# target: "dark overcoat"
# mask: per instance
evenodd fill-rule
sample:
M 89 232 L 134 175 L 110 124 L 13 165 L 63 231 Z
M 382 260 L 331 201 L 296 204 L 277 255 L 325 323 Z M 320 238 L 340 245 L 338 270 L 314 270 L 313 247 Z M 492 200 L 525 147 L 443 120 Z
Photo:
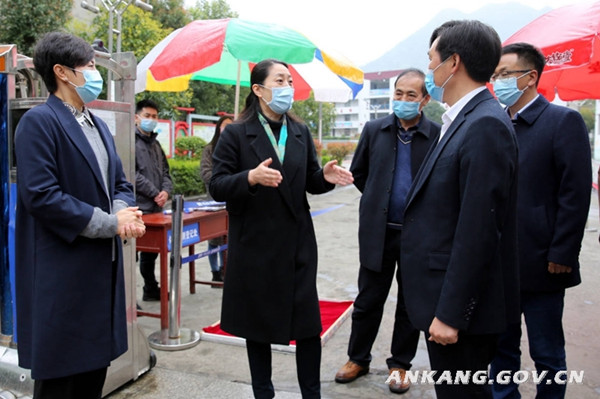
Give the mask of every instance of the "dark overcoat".
M 79 236 L 91 219 L 94 206 L 110 214 L 112 201 L 119 198 L 132 206 L 135 202 L 132 185 L 126 181 L 111 133 L 105 123 L 92 115 L 93 122 L 100 133 L 108 154 L 109 192 L 105 191 L 104 184 L 96 157 L 77 120 L 59 98 L 51 94 L 46 103 L 26 112 L 17 126 L 15 144 L 17 166 L 16 259 L 16 299 L 19 366 L 31 369 L 33 379 L 56 378 L 107 367 L 111 361 L 127 350 L 126 313 L 123 269 L 120 238 L 92 239 Z
M 317 245 L 306 193 L 318 194 L 331 190 L 335 186 L 326 182 L 317 160 L 312 138 L 306 125 L 288 119 L 288 133 L 283 168 L 258 118 L 248 122 L 229 124 L 223 132 L 213 153 L 213 173 L 210 183 L 210 194 L 217 201 L 226 201 L 229 215 L 228 260 L 223 295 L 221 328 L 229 333 L 255 341 L 283 344 L 288 344 L 290 340 L 319 336 L 321 325 L 316 283 L 317 261 Z M 277 188 L 258 185 L 249 187 L 248 172 L 268 158 L 274 159 L 270 167 L 280 170 L 283 180 Z
M 560 290 L 579 284 L 581 280 L 578 259 L 589 211 L 592 175 L 590 145 L 586 126 L 580 114 L 566 107 L 550 104 L 543 96 L 539 96 L 532 104 L 518 114 L 514 125 L 519 146 L 519 193 L 518 198 L 519 236 L 519 257 L 521 272 L 521 290 L 529 292 L 544 292 Z M 572 273 L 549 274 L 548 261 L 571 267 Z
M 434 317 L 464 333 L 491 334 L 503 332 L 508 322 L 516 322 L 519 316 L 516 208 L 518 157 L 516 138 L 509 118 L 488 90 L 484 90 L 471 99 L 458 114 L 438 143 L 429 153 L 408 194 L 402 237 L 401 265 L 405 302 L 410 319 L 416 328 L 427 332 Z
M 371 121 L 366 123 L 354 155 L 350 169 L 353 175 L 355 185 L 362 193 L 359 210 L 359 253 L 361 266 L 373 271 L 381 272 L 389 205 L 396 161 L 396 152 L 398 127 L 396 117 L 393 113 L 385 117 Z M 430 147 L 437 143 L 440 130 L 440 125 L 427 119 L 423 114 L 417 129 L 413 134 L 411 145 L 411 172 L 414 179 Z

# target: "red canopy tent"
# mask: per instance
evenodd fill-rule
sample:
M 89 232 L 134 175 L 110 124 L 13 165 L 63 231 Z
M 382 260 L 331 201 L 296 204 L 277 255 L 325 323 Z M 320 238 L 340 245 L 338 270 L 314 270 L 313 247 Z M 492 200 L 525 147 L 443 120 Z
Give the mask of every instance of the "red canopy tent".
M 564 101 L 591 99 L 600 99 L 600 1 L 594 3 L 570 5 L 553 10 L 539 17 L 518 31 L 506 40 L 503 45 L 519 42 L 524 42 L 532 44 L 540 48 L 546 58 L 546 66 L 539 83 L 538 91 L 550 101 L 554 99 L 556 93 Z

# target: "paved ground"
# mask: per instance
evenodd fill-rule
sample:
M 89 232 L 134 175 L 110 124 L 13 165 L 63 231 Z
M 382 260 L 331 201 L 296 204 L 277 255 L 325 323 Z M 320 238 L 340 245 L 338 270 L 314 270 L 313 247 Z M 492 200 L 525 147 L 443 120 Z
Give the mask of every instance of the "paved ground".
M 155 351 L 158 359 L 157 365 L 143 376 L 109 395 L 110 399 L 138 398 L 143 399 L 169 398 L 174 399 L 252 398 L 245 348 L 202 340 L 195 348 L 175 352 Z M 600 333 L 600 246 L 598 242 L 598 206 L 595 192 L 581 255 L 583 280 L 581 285 L 567 291 L 564 322 L 567 344 L 568 370 L 584 370 L 584 383 L 568 385 L 567 397 L 581 399 L 600 398 L 600 343 L 596 339 Z M 318 287 L 321 298 L 344 300 L 353 299 L 357 293 L 356 283 L 358 266 L 357 229 L 359 192 L 354 187 L 338 188 L 325 195 L 310 197 L 312 210 L 321 210 L 339 206 L 334 210 L 315 217 L 314 222 L 319 245 L 319 262 Z M 380 332 L 374 346 L 371 373 L 350 384 L 337 384 L 332 380 L 338 368 L 347 360 L 346 349 L 352 320 L 346 320 L 323 348 L 321 372 L 323 398 L 344 398 L 373 399 L 395 397 L 386 387 L 387 370 L 385 360 L 389 352 L 396 292 L 394 287 L 390 293 Z M 190 296 L 184 270 L 182 274 L 182 291 L 181 326 L 199 331 L 219 319 L 221 290 L 197 285 L 197 293 Z M 273 380 L 276 390 L 276 397 L 283 399 L 300 398 L 295 371 L 295 356 L 285 353 L 273 352 Z M 435 398 L 433 387 L 427 384 L 413 386 L 404 398 Z M 421 340 L 412 370 L 429 370 L 425 343 Z M 139 322 L 147 336 L 159 328 L 159 319 L 140 318 Z M 196 273 L 204 279 L 209 279 L 209 268 L 207 260 L 201 260 Z M 534 397 L 535 388 L 530 382 L 520 387 L 524 398 Z M 144 309 L 153 310 L 158 309 L 158 303 L 139 301 Z M 533 370 L 533 365 L 528 356 L 524 355 L 523 370 Z M 523 337 L 523 352 L 527 353 L 525 337 Z M 138 283 L 138 298 L 142 297 Z

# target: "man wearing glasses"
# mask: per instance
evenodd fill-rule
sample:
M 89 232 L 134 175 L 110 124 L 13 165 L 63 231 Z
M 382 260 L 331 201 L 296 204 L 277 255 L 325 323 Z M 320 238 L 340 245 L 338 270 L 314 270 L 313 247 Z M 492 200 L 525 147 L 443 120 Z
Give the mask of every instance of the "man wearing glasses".
M 515 129 L 519 147 L 518 195 L 517 209 L 518 221 L 518 247 L 521 292 L 520 311 L 524 315 L 531 356 L 535 363 L 538 373 L 547 372 L 545 379 L 554 382 L 554 375 L 561 370 L 566 370 L 565 342 L 562 324 L 565 289 L 581 283 L 578 258 L 589 210 L 592 178 L 590 145 L 585 124 L 579 113 L 566 107 L 551 104 L 536 90 L 545 64 L 543 53 L 528 43 L 514 43 L 503 48 L 500 61 L 491 80 L 497 97 L 506 107 Z M 492 364 L 492 377 L 505 370 L 514 372 L 520 369 L 520 353 L 521 323 L 519 319 L 500 338 L 498 352 Z M 564 398 L 566 384 L 537 384 L 537 397 L 550 398 Z M 513 383 L 493 386 L 494 398 L 519 398 L 518 386 Z

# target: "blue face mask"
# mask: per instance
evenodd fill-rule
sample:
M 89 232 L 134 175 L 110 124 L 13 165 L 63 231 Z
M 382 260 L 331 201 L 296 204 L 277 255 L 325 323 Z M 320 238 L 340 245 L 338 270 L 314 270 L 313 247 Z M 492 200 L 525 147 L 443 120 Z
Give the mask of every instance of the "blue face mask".
M 406 120 L 411 120 L 415 118 L 419 115 L 420 111 L 419 109 L 421 102 L 414 102 L 402 101 L 394 100 L 392 105 L 394 113 L 399 119 Z
M 85 81 L 84 86 L 78 86 L 70 82 L 74 87 L 84 103 L 88 103 L 93 101 L 97 99 L 102 90 L 103 86 L 103 80 L 101 75 L 99 71 L 86 69 L 82 71 L 71 68 L 72 70 L 83 74 Z
M 140 126 L 141 129 L 146 132 L 154 132 L 155 129 L 157 125 L 158 121 L 153 119 L 141 119 Z
M 272 93 L 272 100 L 269 102 L 267 104 L 274 113 L 280 114 L 284 114 L 292 108 L 294 92 L 294 88 L 290 86 L 270 88 L 260 85 L 265 88 L 270 89 Z
M 500 102 L 506 106 L 510 107 L 516 103 L 522 95 L 528 86 L 523 90 L 519 90 L 517 84 L 517 80 L 526 75 L 530 73 L 526 71 L 526 73 L 518 77 L 513 77 L 502 79 L 497 79 L 493 82 L 493 86 L 494 92 Z
M 433 70 L 429 70 L 425 77 L 425 82 L 426 88 L 431 98 L 439 102 L 443 102 L 444 87 L 447 83 L 453 76 L 452 73 L 441 86 L 437 86 L 434 81 L 434 72 L 447 61 L 450 59 L 448 58 L 441 63 Z

